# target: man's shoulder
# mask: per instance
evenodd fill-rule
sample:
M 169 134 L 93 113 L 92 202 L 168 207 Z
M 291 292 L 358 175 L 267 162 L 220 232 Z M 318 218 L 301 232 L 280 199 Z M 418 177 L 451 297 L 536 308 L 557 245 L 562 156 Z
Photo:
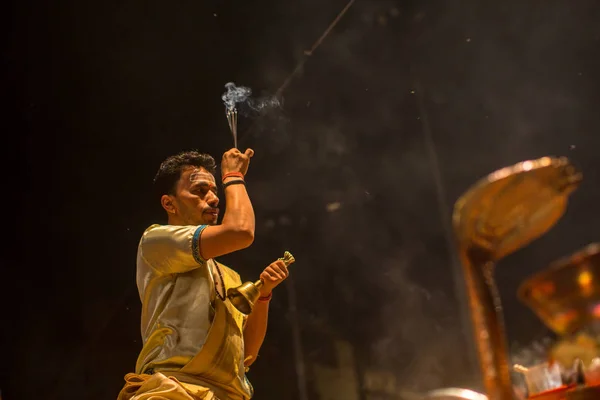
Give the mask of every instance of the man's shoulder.
M 189 232 L 193 232 L 199 229 L 201 230 L 208 225 L 180 225 L 160 224 L 156 223 L 147 227 L 144 231 L 142 235 L 143 237 L 149 233 L 161 233 L 166 232 L 170 233 Z
M 141 241 L 147 238 L 166 237 L 170 237 L 179 233 L 186 233 L 196 227 L 190 226 L 174 225 L 154 223 L 146 228 L 143 232 L 141 236 Z
M 157 230 L 158 228 L 159 230 L 165 225 L 154 223 L 156 224 L 152 224 L 145 229 L 142 233 L 139 240 L 138 245 L 140 248 L 142 244 L 149 234 L 150 233 Z
M 144 230 L 142 235 L 144 236 L 145 235 L 149 232 L 153 231 L 157 229 L 168 229 L 169 225 L 154 223 L 149 226 Z

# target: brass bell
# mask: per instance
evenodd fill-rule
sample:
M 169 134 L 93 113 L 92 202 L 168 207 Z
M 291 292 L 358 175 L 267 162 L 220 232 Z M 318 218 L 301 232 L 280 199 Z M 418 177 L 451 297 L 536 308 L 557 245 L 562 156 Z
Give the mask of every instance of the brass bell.
M 262 280 L 259 280 L 253 283 L 251 282 L 246 282 L 235 288 L 228 289 L 227 296 L 234 307 L 244 314 L 249 315 L 252 311 L 256 302 L 260 296 L 260 289 L 264 284 Z M 289 251 L 285 251 L 283 258 L 279 258 L 288 266 L 295 262 L 295 258 Z

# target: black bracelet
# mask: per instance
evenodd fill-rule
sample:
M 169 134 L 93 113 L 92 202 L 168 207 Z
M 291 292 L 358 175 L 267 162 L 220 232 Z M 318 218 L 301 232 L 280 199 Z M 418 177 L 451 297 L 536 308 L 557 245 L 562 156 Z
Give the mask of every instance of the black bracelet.
M 236 179 L 238 180 L 232 180 L 227 182 L 223 184 L 223 188 L 225 188 L 231 185 L 242 184 L 246 185 L 245 184 L 245 181 L 241 179 Z

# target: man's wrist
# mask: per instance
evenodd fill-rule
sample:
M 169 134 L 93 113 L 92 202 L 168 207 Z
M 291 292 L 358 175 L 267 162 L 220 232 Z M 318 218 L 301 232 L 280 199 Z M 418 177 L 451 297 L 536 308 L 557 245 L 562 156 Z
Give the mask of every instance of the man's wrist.
M 222 183 L 225 183 L 229 181 L 239 179 L 244 180 L 244 174 L 243 174 L 240 172 L 230 172 L 222 175 Z
M 263 302 L 269 302 L 271 299 L 273 294 L 271 290 L 267 295 L 261 295 L 258 299 L 258 301 Z
M 224 189 L 230 186 L 235 185 L 244 185 L 244 187 L 246 183 L 245 182 L 243 179 L 234 178 L 234 179 L 227 180 L 227 181 L 222 184 L 222 185 Z

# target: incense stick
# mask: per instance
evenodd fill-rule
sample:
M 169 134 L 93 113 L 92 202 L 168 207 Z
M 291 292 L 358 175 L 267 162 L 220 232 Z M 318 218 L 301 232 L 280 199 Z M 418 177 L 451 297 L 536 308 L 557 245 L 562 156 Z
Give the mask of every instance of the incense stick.
M 233 109 L 226 108 L 226 116 L 233 138 L 234 144 L 234 148 L 238 149 L 237 148 L 237 109 L 233 108 Z

